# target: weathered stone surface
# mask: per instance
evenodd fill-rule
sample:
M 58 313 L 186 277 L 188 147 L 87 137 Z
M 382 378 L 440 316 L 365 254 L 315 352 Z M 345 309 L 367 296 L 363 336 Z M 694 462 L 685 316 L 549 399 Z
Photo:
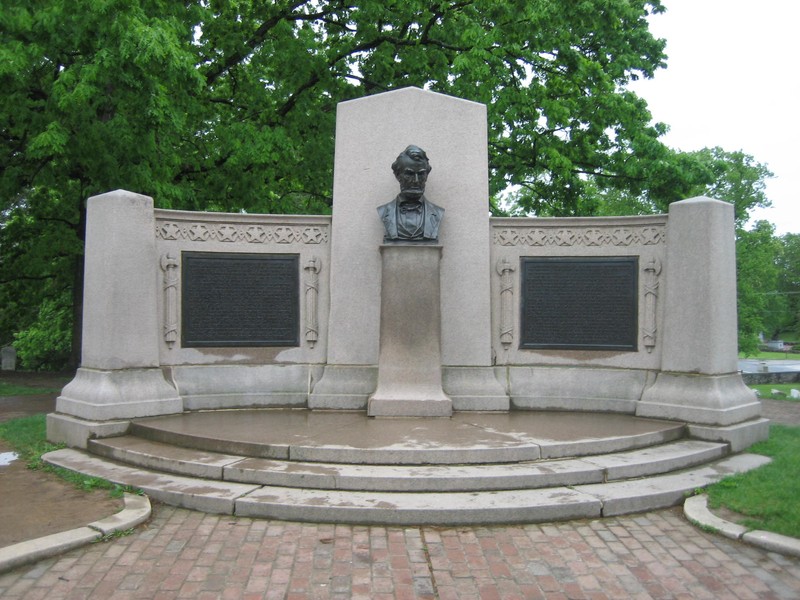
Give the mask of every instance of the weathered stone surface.
M 512 406 L 520 409 L 602 411 L 632 413 L 646 385 L 648 376 L 647 371 L 593 368 L 589 366 L 578 368 L 574 366 L 554 367 L 510 366 L 496 369 L 507 376 Z
M 451 419 L 370 419 L 362 412 L 341 413 L 270 409 L 195 413 L 188 415 L 159 417 L 136 422 L 134 430 L 146 434 L 147 439 L 124 438 L 92 441 L 91 448 L 102 449 L 114 462 L 68 448 L 44 456 L 49 463 L 139 488 L 163 502 L 205 511 L 279 519 L 355 523 L 459 525 L 470 523 L 534 522 L 615 515 L 678 504 L 685 494 L 725 476 L 758 467 L 770 459 L 756 455 L 725 456 L 727 445 L 674 438 L 685 429 L 680 425 L 619 415 L 552 413 L 458 413 Z M 208 450 L 229 444 L 258 454 L 283 448 L 283 456 L 265 459 Z M 200 449 L 171 447 L 148 441 L 152 437 Z M 226 432 L 237 432 L 236 439 L 226 440 Z
M 89 439 L 121 435 L 127 432 L 130 424 L 128 420 L 93 421 L 81 419 L 62 414 L 52 413 L 47 415 L 46 427 L 48 441 L 66 444 L 69 447 L 86 449 Z
M 757 442 L 768 439 L 770 420 L 758 418 L 727 426 L 711 426 L 691 423 L 686 426 L 690 436 L 697 439 L 726 443 L 730 445 L 731 452 L 741 452 Z
M 299 490 L 266 486 L 236 502 L 236 515 L 303 521 L 330 521 L 347 523 L 409 525 L 435 524 L 442 525 L 535 522 L 600 516 L 601 504 L 597 499 L 565 487 L 531 490 L 486 492 L 481 494 L 469 493 L 435 493 L 419 494 L 405 493 L 343 492 L 327 490 Z
M 426 197 L 447 211 L 439 233 L 439 242 L 443 247 L 442 266 L 442 356 L 444 365 L 487 366 L 491 364 L 490 330 L 488 188 L 486 109 L 483 105 L 415 88 L 408 88 L 342 103 L 338 106 L 336 140 L 332 236 L 331 277 L 332 281 L 328 363 L 336 365 L 373 365 L 378 363 L 380 313 L 381 261 L 378 249 L 385 231 L 375 209 L 395 197 L 397 185 L 390 167 L 400 150 L 407 144 L 416 144 L 425 149 L 433 167 L 426 189 Z
M 756 418 L 761 414 L 761 404 L 757 399 L 753 391 L 744 384 L 740 375 L 736 373 L 721 375 L 709 375 L 685 373 L 662 373 L 658 374 L 655 383 L 645 390 L 641 401 L 636 405 L 636 412 L 638 416 L 679 420 L 697 424 L 726 426 Z
M 440 302 L 440 270 L 441 246 L 398 244 L 381 246 L 382 272 L 380 346 L 377 389 L 369 399 L 368 412 L 369 416 L 448 417 L 452 414 L 452 402 L 442 390 L 441 321 Z
M 99 532 L 89 527 L 83 527 L 63 532 L 0 548 L 0 573 L 10 570 L 22 565 L 51 557 L 98 540 L 102 536 Z
M 183 399 L 185 410 L 197 410 L 260 407 L 271 407 L 306 406 L 309 393 L 311 365 L 274 365 L 210 365 L 178 366 L 170 368 L 170 376 Z
M 654 509 L 679 504 L 688 493 L 711 484 L 728 475 L 748 471 L 769 462 L 770 458 L 758 455 L 736 455 L 705 466 L 675 474 L 669 474 L 645 479 L 629 480 L 600 484 L 591 484 L 583 486 L 575 486 L 577 490 L 600 499 L 603 504 L 603 516 L 611 516 Z
M 314 385 L 307 404 L 310 409 L 337 410 L 366 410 L 368 398 L 376 389 L 378 372 L 377 365 L 366 366 L 333 365 L 327 364 L 321 377 Z
M 76 376 L 62 391 L 56 402 L 57 412 L 87 420 L 99 421 L 141 417 L 182 412 L 184 403 L 175 389 L 164 378 L 162 371 L 154 368 L 143 369 L 96 370 L 82 367 L 76 372 Z
M 157 309 L 157 258 L 155 249 L 153 203 L 153 198 L 121 190 L 88 198 L 87 205 L 83 314 L 82 367 L 104 370 L 155 367 L 159 366 L 158 345 L 159 327 Z
M 733 204 L 704 197 L 698 197 L 673 203 L 669 206 L 669 225 L 667 233 L 667 254 L 664 277 L 668 283 L 664 291 L 665 307 L 662 370 L 668 372 L 692 373 L 708 375 L 737 373 L 737 336 L 736 285 Z
M 720 518 L 711 513 L 707 507 L 707 495 L 701 494 L 686 499 L 684 503 L 684 514 L 691 522 L 707 530 L 710 529 L 726 537 L 733 539 L 740 539 L 748 531 L 747 528 Z
M 494 367 L 444 367 L 442 375 L 444 393 L 452 399 L 453 410 L 460 411 L 507 411 L 510 407 L 510 400 L 503 385 L 497 378 Z
M 257 486 L 204 479 L 196 479 L 130 467 L 110 462 L 73 449 L 62 449 L 44 455 L 43 460 L 50 464 L 89 475 L 103 478 L 115 483 L 132 486 L 140 489 L 154 499 L 170 504 L 212 513 L 233 514 L 234 503 L 235 499 L 257 489 Z

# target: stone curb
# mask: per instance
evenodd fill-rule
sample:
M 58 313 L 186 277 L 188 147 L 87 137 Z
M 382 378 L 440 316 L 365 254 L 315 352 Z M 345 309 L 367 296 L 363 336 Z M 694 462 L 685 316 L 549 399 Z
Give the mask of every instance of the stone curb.
M 120 512 L 80 528 L 46 536 L 0 548 L 0 574 L 25 564 L 51 557 L 87 544 L 99 541 L 105 536 L 130 529 L 146 521 L 151 516 L 151 506 L 148 497 L 124 493 L 124 509 Z
M 688 520 L 700 528 L 712 530 L 726 537 L 742 541 L 771 552 L 800 557 L 800 540 L 787 536 L 759 530 L 750 530 L 737 524 L 729 522 L 714 515 L 707 509 L 707 495 L 703 494 L 687 498 L 684 504 L 684 513 Z

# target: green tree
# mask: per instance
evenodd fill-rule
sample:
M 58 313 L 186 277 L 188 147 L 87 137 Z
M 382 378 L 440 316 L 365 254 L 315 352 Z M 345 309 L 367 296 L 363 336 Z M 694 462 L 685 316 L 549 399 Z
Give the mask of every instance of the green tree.
M 780 315 L 772 332 L 773 337 L 786 334 L 796 341 L 800 340 L 800 234 L 793 234 L 789 233 L 779 238 L 782 246 L 778 259 L 779 276 L 778 280 L 777 293 L 783 298 L 785 309 Z
M 768 207 L 772 205 L 766 194 L 766 180 L 774 176 L 767 166 L 756 161 L 754 157 L 741 151 L 728 152 L 719 147 L 713 147 L 690 153 L 692 157 L 696 158 L 710 180 L 700 191 L 705 195 L 734 203 L 736 224 L 738 228 L 744 227 L 752 210 L 759 207 Z
M 0 301 L 6 309 L 0 321 L 0 340 L 41 323 L 44 302 L 73 298 L 74 361 L 77 357 L 86 197 L 120 187 L 153 196 L 161 208 L 272 212 L 322 212 L 330 206 L 335 109 L 338 102 L 410 84 L 488 104 L 492 195 L 516 185 L 518 209 L 526 213 L 571 215 L 596 213 L 596 198 L 583 192 L 592 188 L 648 197 L 650 202 L 669 202 L 681 190 L 679 159 L 658 140 L 666 126 L 652 124 L 645 102 L 624 87 L 632 79 L 650 76 L 664 64 L 663 43 L 649 33 L 646 16 L 664 9 L 658 0 L 585 0 L 565 3 L 546 0 L 358 0 L 348 3 L 337 0 L 183 0 L 6 0 L 0 15 L 0 159 L 3 169 L 0 179 Z
M 785 310 L 783 297 L 776 294 L 780 273 L 778 261 L 781 251 L 780 240 L 774 236 L 774 226 L 766 221 L 757 221 L 750 230 L 738 230 L 736 249 L 737 265 L 737 307 L 739 342 L 739 351 L 751 356 L 757 352 L 759 343 L 759 334 L 770 332 L 775 328 Z
M 777 294 L 780 271 L 778 261 L 781 251 L 781 244 L 774 234 L 774 226 L 766 221 L 757 221 L 749 231 L 745 229 L 750 213 L 754 208 L 771 206 L 766 193 L 766 180 L 773 175 L 766 166 L 742 151 L 727 152 L 717 146 L 690 153 L 690 157 L 698 162 L 698 173 L 707 179 L 706 183 L 697 185 L 691 192 L 692 196 L 703 195 L 733 203 L 736 229 L 737 283 L 737 305 L 739 350 L 749 355 L 758 350 L 759 334 L 772 332 L 780 321 L 785 310 L 785 299 Z

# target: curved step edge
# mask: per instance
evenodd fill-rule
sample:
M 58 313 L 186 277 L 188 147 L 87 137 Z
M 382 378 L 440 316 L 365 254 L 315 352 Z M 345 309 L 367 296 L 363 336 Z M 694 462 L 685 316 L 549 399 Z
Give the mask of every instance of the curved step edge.
M 100 477 L 116 484 L 129 486 L 140 489 L 153 499 L 171 505 L 210 513 L 225 514 L 233 514 L 235 500 L 259 489 L 260 486 L 187 477 L 163 473 L 121 465 L 106 459 L 88 454 L 84 451 L 67 448 L 44 454 L 42 458 L 46 463 L 90 476 Z
M 470 465 L 387 466 L 295 462 L 242 457 L 192 450 L 128 436 L 90 441 L 90 451 L 104 457 L 137 467 L 183 475 L 251 484 L 320 489 L 364 491 L 424 492 L 529 489 L 559 486 L 571 486 L 654 475 L 695 466 L 724 456 L 728 452 L 725 444 L 688 440 L 683 440 L 656 447 L 580 459 L 566 459 L 508 464 Z
M 749 454 L 735 455 L 696 469 L 674 474 L 602 484 L 527 490 L 483 492 L 411 493 L 329 491 L 255 486 L 171 476 L 128 467 L 71 448 L 45 454 L 44 460 L 50 464 L 139 488 L 155 499 L 170 504 L 204 511 L 244 516 L 314 522 L 412 525 L 416 524 L 459 525 L 474 523 L 487 524 L 551 521 L 616 515 L 667 507 L 680 503 L 685 495 L 730 474 L 746 471 L 770 462 L 767 457 Z

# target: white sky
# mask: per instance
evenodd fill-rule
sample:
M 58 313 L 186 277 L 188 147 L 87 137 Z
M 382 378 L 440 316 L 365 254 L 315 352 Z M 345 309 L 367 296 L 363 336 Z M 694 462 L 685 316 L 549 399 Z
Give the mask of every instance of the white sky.
M 742 150 L 767 166 L 776 176 L 767 182 L 767 194 L 773 208 L 755 210 L 751 217 L 775 223 L 777 234 L 800 233 L 800 45 L 797 32 L 800 25 L 800 3 L 796 0 L 663 0 L 667 12 L 650 18 L 651 30 L 655 37 L 667 39 L 668 68 L 657 71 L 654 79 L 632 83 L 631 88 L 647 101 L 654 119 L 670 126 L 670 132 L 662 139 L 669 146 L 686 152 L 719 145 L 726 151 Z

